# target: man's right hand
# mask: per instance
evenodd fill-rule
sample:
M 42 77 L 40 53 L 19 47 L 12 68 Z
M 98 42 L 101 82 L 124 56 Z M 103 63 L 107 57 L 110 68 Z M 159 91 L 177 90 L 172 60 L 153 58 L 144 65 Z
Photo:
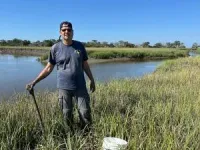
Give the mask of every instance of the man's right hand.
M 26 90 L 30 91 L 33 90 L 34 86 L 35 86 L 35 82 L 32 82 L 26 85 Z

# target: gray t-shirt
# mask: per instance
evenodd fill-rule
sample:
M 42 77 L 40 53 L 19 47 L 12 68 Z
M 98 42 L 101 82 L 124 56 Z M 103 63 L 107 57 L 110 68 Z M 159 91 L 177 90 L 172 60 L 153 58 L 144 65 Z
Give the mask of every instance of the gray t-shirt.
M 73 40 L 73 41 L 72 45 L 64 45 L 62 41 L 59 42 L 53 45 L 50 51 L 49 60 L 49 62 L 53 65 L 57 65 L 57 88 L 62 89 L 73 90 L 77 89 L 86 88 L 86 84 L 84 76 L 83 65 L 83 61 L 86 61 L 88 58 L 87 53 L 84 46 L 81 42 Z

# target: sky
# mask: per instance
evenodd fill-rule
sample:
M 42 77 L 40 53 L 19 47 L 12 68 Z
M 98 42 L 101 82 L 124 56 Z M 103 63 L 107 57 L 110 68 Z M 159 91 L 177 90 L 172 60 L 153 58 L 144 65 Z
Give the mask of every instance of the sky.
M 136 44 L 140 44 L 149 41 L 151 46 L 152 45 L 158 42 L 164 43 L 169 42 L 173 42 L 176 40 L 183 42 L 187 47 L 191 47 L 194 42 L 200 43 L 200 0 L 120 0 L 70 0 L 11 0 L 0 0 L 0 39 L 10 40 L 14 38 L 18 38 L 24 40 L 29 40 L 32 42 L 39 40 L 54 39 L 58 39 L 59 35 L 59 24 L 63 21 L 68 21 L 72 22 L 74 30 L 74 39 L 84 42 L 93 40 L 112 42 L 117 42 L 120 40 L 127 41 Z

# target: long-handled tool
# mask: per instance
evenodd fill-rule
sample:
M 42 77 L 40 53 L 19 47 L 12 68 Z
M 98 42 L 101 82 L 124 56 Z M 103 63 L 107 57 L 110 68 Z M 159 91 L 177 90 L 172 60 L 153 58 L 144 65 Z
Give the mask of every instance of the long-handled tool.
M 36 108 L 39 118 L 42 131 L 44 134 L 44 126 L 40 112 L 35 98 L 34 90 L 32 87 L 31 89 L 27 88 L 28 92 L 29 90 L 30 95 L 32 95 Z

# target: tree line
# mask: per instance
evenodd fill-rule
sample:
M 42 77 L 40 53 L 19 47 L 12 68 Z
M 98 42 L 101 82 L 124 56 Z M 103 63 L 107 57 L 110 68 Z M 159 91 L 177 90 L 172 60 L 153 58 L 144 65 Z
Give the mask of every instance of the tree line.
M 121 40 L 117 42 L 109 42 L 103 41 L 105 42 L 101 42 L 97 40 L 94 40 L 86 42 L 81 42 L 87 47 L 118 47 L 135 48 L 139 47 L 148 48 L 186 48 L 186 47 L 183 42 L 176 40 L 178 41 L 162 43 L 160 42 L 156 43 L 153 45 L 150 44 L 150 42 L 144 42 L 141 44 L 136 44 L 126 41 Z M 55 43 L 59 41 L 60 40 L 51 39 L 40 41 L 31 42 L 30 40 L 23 40 L 15 38 L 12 40 L 0 40 L 0 46 L 28 46 L 45 47 L 49 47 L 51 46 Z M 200 46 L 198 43 L 194 43 L 192 46 L 192 49 L 196 49 Z

